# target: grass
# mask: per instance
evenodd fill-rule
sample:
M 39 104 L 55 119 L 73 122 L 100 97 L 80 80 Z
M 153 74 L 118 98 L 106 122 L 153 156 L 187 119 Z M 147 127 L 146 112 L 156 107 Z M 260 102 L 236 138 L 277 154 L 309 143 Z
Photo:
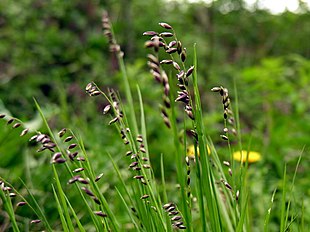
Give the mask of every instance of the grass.
M 108 191 L 102 188 L 103 182 L 109 183 L 109 179 L 105 179 L 105 175 L 96 175 L 97 171 L 94 167 L 97 158 L 89 155 L 90 149 L 86 147 L 88 141 L 69 129 L 62 129 L 57 133 L 51 128 L 38 102 L 34 101 L 43 122 L 46 132 L 34 131 L 30 140 L 36 142 L 40 152 L 49 153 L 51 178 L 48 185 L 56 209 L 52 213 L 57 216 L 56 222 L 49 221 L 49 217 L 25 183 L 26 193 L 18 193 L 6 180 L 2 179 L 0 194 L 4 211 L 3 215 L 4 221 L 10 221 L 0 229 L 13 231 L 42 229 L 47 230 L 76 231 L 168 231 L 182 230 L 191 231 L 253 231 L 251 208 L 251 165 L 249 156 L 246 162 L 234 160 L 233 153 L 246 147 L 241 140 L 241 127 L 238 114 L 238 101 L 231 102 L 228 90 L 221 86 L 214 87 L 212 91 L 220 94 L 223 110 L 223 131 L 218 133 L 226 145 L 227 156 L 222 157 L 211 139 L 205 126 L 203 104 L 199 85 L 201 81 L 196 71 L 199 67 L 196 44 L 193 49 L 193 60 L 187 60 L 187 51 L 183 46 L 172 26 L 166 23 L 159 23 L 162 32 L 147 31 L 143 34 L 149 37 L 145 44 L 148 49 L 148 65 L 154 78 L 162 92 L 162 99 L 151 99 L 161 105 L 162 123 L 166 125 L 172 140 L 171 147 L 167 149 L 175 159 L 176 178 L 172 180 L 167 177 L 164 153 L 160 157 L 160 178 L 156 178 L 148 143 L 148 131 L 146 123 L 145 106 L 143 96 L 140 90 L 143 86 L 136 86 L 136 92 L 132 92 L 122 52 L 115 39 L 108 16 L 104 13 L 103 20 L 104 34 L 108 37 L 110 49 L 117 57 L 122 75 L 125 89 L 125 96 L 110 88 L 106 91 L 101 90 L 93 81 L 86 86 L 86 91 L 90 97 L 102 96 L 107 104 L 104 111 L 110 126 L 114 126 L 122 141 L 118 149 L 125 152 L 120 161 L 102 148 L 102 152 L 108 156 L 111 167 L 104 172 L 117 174 L 117 184 Z M 292 226 L 300 221 L 304 222 L 304 211 L 299 215 L 292 215 L 295 180 L 301 159 L 300 155 L 291 184 L 289 185 L 285 167 L 281 185 L 274 187 L 280 190 L 270 194 L 271 202 L 267 205 L 263 216 L 264 224 L 259 226 L 260 230 L 269 231 L 272 220 L 275 205 L 281 208 L 280 223 L 277 227 L 277 231 L 289 231 Z M 15 202 L 14 194 L 23 199 L 36 219 L 31 219 L 31 228 L 26 226 L 16 218 L 17 207 L 11 202 Z M 1 126 L 17 131 L 21 125 L 13 124 L 13 118 L 3 114 L 0 119 L 7 122 Z M 195 156 L 191 161 L 188 156 L 187 150 L 191 141 L 194 143 Z M 275 199 L 279 192 L 283 193 L 281 199 Z M 133 96 L 138 96 L 138 104 L 133 100 Z M 240 145 L 238 149 L 232 146 L 235 142 Z M 247 157 L 252 153 L 248 148 Z M 117 208 L 113 206 L 113 202 L 117 202 Z M 108 195 L 113 192 L 114 199 Z M 74 197 L 70 197 L 73 191 Z M 26 136 L 25 131 L 22 136 Z

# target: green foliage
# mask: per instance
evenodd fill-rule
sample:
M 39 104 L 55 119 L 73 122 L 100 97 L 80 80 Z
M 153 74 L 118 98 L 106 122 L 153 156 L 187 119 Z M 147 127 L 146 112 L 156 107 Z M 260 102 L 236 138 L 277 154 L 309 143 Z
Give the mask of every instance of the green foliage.
M 6 117 L 0 120 L 0 176 L 5 186 L 12 186 L 18 194 L 18 198 L 9 198 L 7 192 L 1 190 L 0 208 L 6 212 L 0 216 L 0 229 L 31 231 L 36 230 L 59 230 L 70 231 L 74 228 L 87 231 L 107 229 L 133 231 L 172 230 L 170 218 L 161 206 L 173 200 L 189 231 L 197 229 L 218 231 L 266 231 L 307 231 L 310 223 L 309 198 L 309 158 L 308 154 L 310 75 L 310 46 L 304 39 L 310 37 L 309 12 L 295 14 L 288 12 L 276 16 L 262 10 L 249 11 L 241 0 L 215 1 L 209 4 L 187 4 L 174 1 L 168 3 L 160 0 L 142 1 L 81 1 L 43 1 L 23 0 L 15 2 L 4 0 L 0 4 L 0 27 L 0 113 L 5 113 Z M 170 100 L 174 108 L 168 113 L 172 120 L 172 131 L 165 126 L 159 113 L 163 90 L 152 80 L 146 66 L 143 32 L 156 26 L 160 18 L 172 25 L 187 49 L 187 60 L 186 67 L 195 62 L 194 82 L 190 84 L 196 117 L 194 122 L 190 121 L 175 101 L 177 88 L 174 68 L 167 67 L 171 89 Z M 122 128 L 130 127 L 132 145 L 138 134 L 142 134 L 152 169 L 143 173 L 148 179 L 150 184 L 143 188 L 132 178 L 133 172 L 127 169 L 129 158 L 124 156 L 128 150 L 119 138 L 119 128 L 103 126 L 113 118 L 102 117 L 102 109 L 112 102 L 108 95 L 105 99 L 87 97 L 82 86 L 94 80 L 103 93 L 107 93 L 107 86 L 118 89 L 117 95 L 125 114 Z M 33 134 L 39 132 L 51 136 L 64 157 L 66 146 L 56 135 L 58 130 L 64 127 L 72 128 L 75 140 L 86 161 L 80 165 L 69 161 L 68 165 L 52 164 L 49 151 L 37 152 L 35 143 L 28 141 Z M 238 139 L 229 141 L 228 145 L 219 136 L 223 127 L 222 106 L 219 99 L 208 90 L 217 85 L 226 86 L 231 91 L 230 95 L 239 130 Z M 101 19 L 102 8 L 108 9 L 114 25 L 114 31 L 125 54 L 124 58 L 108 53 L 109 43 L 102 38 Z M 188 199 L 186 180 L 187 167 L 184 159 L 187 147 L 196 141 L 187 134 L 193 128 L 197 130 L 200 143 L 196 149 L 196 163 L 191 162 L 191 191 L 193 198 Z M 82 190 L 80 184 L 67 185 L 67 181 L 73 176 L 72 169 L 85 168 L 85 176 L 91 179 L 90 187 L 100 202 L 100 207 Z M 262 160 L 257 164 L 242 165 L 232 160 L 232 153 L 241 148 L 245 150 L 256 150 L 262 154 Z M 222 163 L 225 159 L 231 161 L 232 177 Z M 23 121 L 22 127 L 12 128 L 18 117 Z M 18 136 L 24 128 L 31 128 L 30 133 L 22 137 Z M 25 200 L 29 206 L 15 207 L 20 200 Z M 99 173 L 105 174 L 98 183 L 93 181 Z M 31 220 L 39 218 L 42 224 L 30 224 Z M 99 216 L 93 212 L 107 213 L 108 218 Z M 229 191 L 224 183 L 229 183 L 235 191 Z M 236 201 L 236 190 L 240 190 L 240 200 Z M 211 149 L 210 164 L 206 145 Z M 11 124 L 6 123 L 12 116 L 16 120 Z M 193 43 L 197 43 L 198 53 L 194 52 Z M 146 200 L 140 200 L 143 194 L 150 195 Z M 163 53 L 159 55 L 170 60 L 169 55 Z M 37 109 L 33 101 L 34 97 L 38 102 Z M 296 165 L 303 152 L 303 160 Z M 175 187 L 176 182 L 181 189 Z

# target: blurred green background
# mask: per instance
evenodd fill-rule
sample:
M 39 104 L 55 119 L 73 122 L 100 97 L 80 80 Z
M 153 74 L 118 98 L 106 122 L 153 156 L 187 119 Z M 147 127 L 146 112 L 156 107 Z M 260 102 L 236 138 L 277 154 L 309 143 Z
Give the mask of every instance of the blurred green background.
M 299 169 L 295 188 L 297 209 L 303 205 L 310 206 L 309 141 L 310 127 L 310 12 L 308 6 L 299 0 L 299 13 L 285 12 L 275 15 L 254 5 L 250 10 L 242 0 L 220 0 L 207 3 L 190 3 L 186 1 L 142 0 L 86 0 L 61 1 L 23 0 L 16 1 L 2 0 L 0 4 L 0 111 L 21 119 L 36 129 L 43 130 L 33 99 L 39 102 L 53 130 L 58 131 L 64 127 L 70 128 L 81 135 L 93 160 L 94 168 L 105 175 L 110 181 L 103 184 L 103 189 L 113 202 L 113 186 L 118 183 L 106 153 L 110 152 L 121 166 L 127 167 L 122 158 L 125 152 L 118 135 L 114 129 L 106 126 L 109 119 L 101 115 L 106 102 L 102 99 L 88 97 L 84 90 L 87 83 L 94 80 L 103 90 L 113 87 L 123 94 L 123 87 L 116 60 L 109 52 L 108 43 L 101 33 L 101 14 L 104 9 L 108 11 L 117 40 L 125 54 L 125 61 L 133 92 L 136 93 L 136 83 L 140 86 L 144 100 L 149 144 L 154 168 L 157 175 L 160 154 L 164 153 L 167 175 L 174 181 L 174 157 L 168 153 L 172 143 L 169 131 L 162 122 L 158 105 L 161 101 L 161 89 L 156 85 L 148 71 L 143 32 L 149 30 L 161 30 L 158 22 L 167 22 L 173 26 L 179 38 L 187 49 L 189 66 L 192 60 L 193 44 L 198 44 L 198 68 L 206 128 L 223 159 L 229 157 L 227 149 L 221 141 L 219 135 L 222 128 L 222 107 L 219 97 L 209 91 L 212 87 L 222 85 L 229 88 L 233 106 L 238 99 L 243 146 L 262 153 L 262 160 L 249 169 L 252 181 L 253 200 L 258 195 L 262 202 L 253 201 L 254 228 L 263 224 L 255 215 L 265 215 L 264 203 L 268 202 L 283 173 L 283 166 L 286 162 L 290 180 L 299 155 L 303 151 L 303 158 Z M 13 132 L 1 120 L 0 139 L 0 175 L 14 183 L 16 188 L 23 188 L 18 178 L 22 178 L 34 191 L 52 218 L 58 216 L 50 212 L 56 209 L 46 201 L 52 196 L 50 184 L 53 176 L 49 171 L 49 156 L 36 153 L 34 147 L 27 142 L 27 138 L 19 138 L 18 132 Z M 310 215 L 310 207 L 304 207 L 305 215 Z M 277 217 L 272 222 L 277 225 Z M 310 223 L 309 216 L 305 223 Z

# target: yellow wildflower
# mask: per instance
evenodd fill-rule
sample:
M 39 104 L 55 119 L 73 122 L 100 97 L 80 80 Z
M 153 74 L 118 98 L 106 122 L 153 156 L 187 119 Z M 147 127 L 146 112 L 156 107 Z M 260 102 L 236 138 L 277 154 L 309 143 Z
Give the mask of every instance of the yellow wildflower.
M 187 149 L 187 156 L 190 158 L 195 158 L 195 149 L 194 145 L 189 145 Z M 211 153 L 211 151 L 208 145 L 207 146 L 207 152 L 209 156 Z M 197 150 L 198 156 L 200 156 L 199 152 L 199 148 L 197 146 Z
M 239 151 L 233 153 L 233 159 L 240 162 L 245 163 L 248 158 L 248 163 L 254 163 L 260 160 L 261 160 L 261 154 L 257 152 L 251 151 L 242 150 L 241 152 Z

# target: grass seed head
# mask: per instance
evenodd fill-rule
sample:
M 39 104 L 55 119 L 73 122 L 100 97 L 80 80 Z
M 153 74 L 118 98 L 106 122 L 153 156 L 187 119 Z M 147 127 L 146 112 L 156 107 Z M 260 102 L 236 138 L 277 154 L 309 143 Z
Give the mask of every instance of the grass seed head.
M 67 130 L 68 129 L 65 128 L 61 129 L 58 133 L 58 135 L 60 138 L 63 137 Z
M 21 137 L 26 135 L 28 133 L 29 129 L 27 128 L 23 130 L 20 135 Z
M 13 118 L 12 118 L 7 121 L 7 125 L 12 124 L 13 123 L 15 119 Z
M 33 220 L 31 220 L 30 223 L 33 224 L 37 224 L 41 222 L 41 220 L 37 219 Z
M 101 178 L 103 175 L 103 173 L 99 174 L 95 179 L 95 182 L 98 182 Z
M 68 142 L 72 140 L 73 138 L 73 136 L 69 136 L 65 138 L 64 141 L 64 142 Z
M 95 213 L 96 215 L 104 218 L 107 217 L 107 214 L 106 214 L 101 211 L 94 211 L 94 215 Z
M 158 24 L 160 25 L 160 26 L 164 28 L 169 30 L 173 29 L 172 26 L 167 23 L 163 22 L 162 22 Z

